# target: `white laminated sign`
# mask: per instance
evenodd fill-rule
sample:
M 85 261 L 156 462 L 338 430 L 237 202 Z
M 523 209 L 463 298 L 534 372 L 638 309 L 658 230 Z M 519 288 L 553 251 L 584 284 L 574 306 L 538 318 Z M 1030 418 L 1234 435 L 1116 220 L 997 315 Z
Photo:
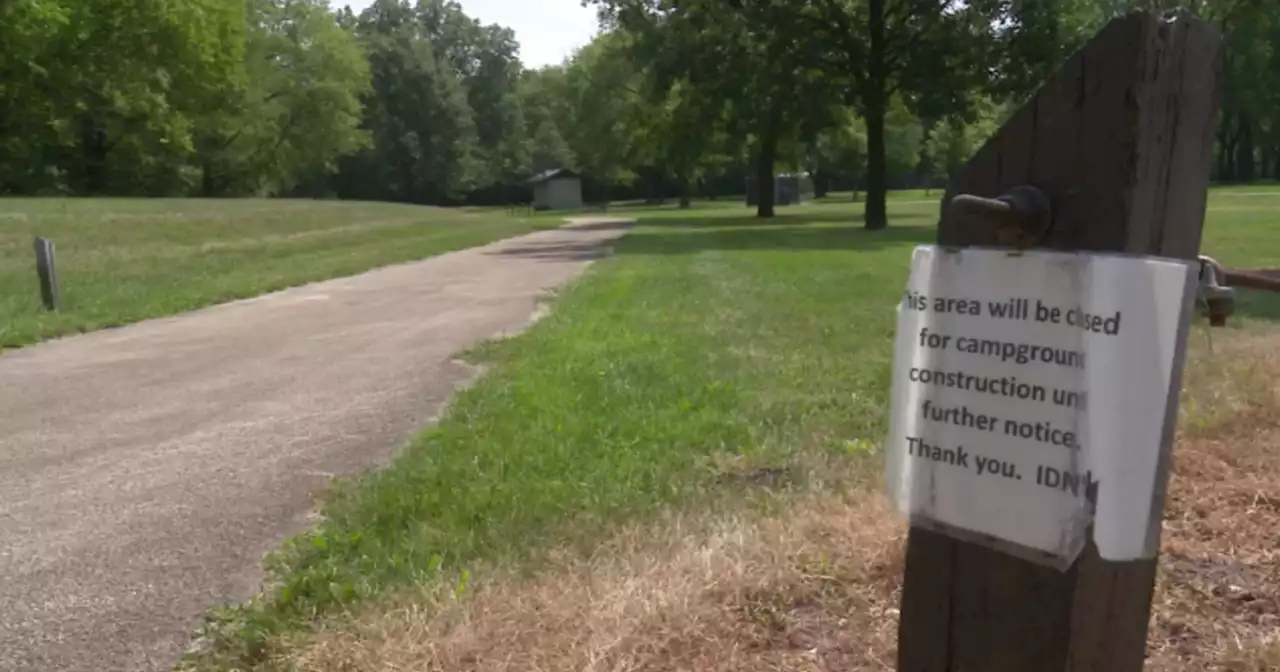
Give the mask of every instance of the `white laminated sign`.
M 974 248 L 951 250 L 928 246 L 915 249 L 908 284 L 899 305 L 886 468 L 887 490 L 892 503 L 915 522 L 1066 567 L 1078 556 L 1091 522 L 1100 556 L 1118 561 L 1155 556 L 1159 510 L 1153 505 L 1162 465 L 1162 449 L 1171 440 L 1176 396 L 1186 331 L 1196 292 L 1198 265 L 1180 260 L 1100 254 L 1008 251 Z

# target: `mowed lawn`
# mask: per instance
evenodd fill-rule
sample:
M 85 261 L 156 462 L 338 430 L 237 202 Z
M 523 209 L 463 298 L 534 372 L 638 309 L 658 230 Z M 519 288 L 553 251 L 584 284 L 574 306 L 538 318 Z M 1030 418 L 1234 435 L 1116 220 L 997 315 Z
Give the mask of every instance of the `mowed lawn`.
M 917 197 L 893 199 L 891 229 L 868 233 L 859 225 L 860 206 L 838 201 L 781 210 L 776 220 L 760 221 L 735 203 L 710 203 L 691 211 L 663 208 L 614 209 L 642 220 L 614 252 L 559 295 L 551 315 L 520 336 L 486 345 L 469 356 L 490 365 L 490 373 L 460 395 L 440 424 L 421 435 L 390 468 L 339 486 L 324 508 L 325 519 L 315 532 L 301 536 L 271 559 L 272 586 L 250 604 L 220 611 L 205 630 L 204 649 L 187 661 L 193 669 L 291 668 L 299 636 L 320 627 L 342 631 L 344 620 L 411 587 L 444 585 L 459 597 L 499 569 L 537 567 L 549 550 L 586 553 L 627 523 L 655 520 L 680 510 L 732 510 L 778 504 L 796 493 L 875 487 L 876 447 L 885 430 L 894 316 L 912 246 L 932 241 L 938 202 Z M 1280 190 L 1270 195 L 1214 195 L 1204 249 L 1232 266 L 1280 266 Z M 1247 316 L 1266 319 L 1268 301 L 1245 301 Z
M 417 259 L 532 231 L 535 222 L 498 211 L 477 212 L 396 204 L 290 200 L 50 199 L 0 199 L 0 349 L 25 345 L 56 336 L 134 322 L 323 279 L 361 272 L 381 265 Z M 42 311 L 34 260 L 33 237 L 47 237 L 55 241 L 62 302 L 57 314 Z
M 1280 268 L 1280 187 L 1248 187 L 1230 187 L 1212 192 L 1201 253 L 1212 256 L 1229 268 L 1245 269 Z M 1268 320 L 1280 320 L 1280 294 L 1244 289 L 1237 291 L 1237 310 L 1242 316 Z

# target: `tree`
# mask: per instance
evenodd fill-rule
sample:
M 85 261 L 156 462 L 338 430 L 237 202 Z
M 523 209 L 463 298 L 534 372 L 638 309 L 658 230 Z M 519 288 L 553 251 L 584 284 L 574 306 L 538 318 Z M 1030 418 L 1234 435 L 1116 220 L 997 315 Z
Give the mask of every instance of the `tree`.
M 571 112 L 565 103 L 567 99 L 565 71 L 559 67 L 549 67 L 540 70 L 526 72 L 521 82 L 521 99 L 527 124 L 528 144 L 532 172 L 538 173 L 561 168 L 579 168 L 578 161 L 562 130 L 572 128 L 573 120 Z
M 224 92 L 242 85 L 244 12 L 241 5 L 207 0 L 164 2 L 157 0 L 89 0 L 74 7 L 69 26 L 89 28 L 86 32 L 70 31 L 64 46 L 75 63 L 72 90 L 76 92 L 75 111 L 68 113 L 69 142 L 75 147 L 70 169 L 80 194 L 149 193 L 138 164 L 176 164 L 191 153 L 195 121 L 205 110 L 221 105 Z M 112 162 L 113 153 L 124 153 L 123 160 Z
M 191 153 L 195 118 L 219 102 L 224 92 L 237 88 L 242 77 L 244 6 L 217 0 L 65 0 L 59 2 L 20 0 L 1 6 L 5 54 L 0 62 L 6 84 L 0 94 L 0 126 L 20 129 L 24 139 L 4 141 L 15 153 L 0 158 L 7 166 L 0 171 L 6 189 L 72 191 L 85 194 L 166 192 L 183 187 L 178 169 Z
M 523 68 L 517 56 L 518 45 L 511 30 L 497 26 L 486 26 L 480 36 L 482 46 L 477 55 L 475 72 L 464 81 L 468 94 L 468 100 L 475 116 L 479 144 L 487 167 L 486 176 L 489 182 L 511 182 L 527 174 L 531 164 L 531 158 L 525 141 L 527 129 L 519 88 Z
M 467 100 L 476 129 L 477 159 L 475 183 L 480 187 L 513 180 L 528 173 L 530 159 L 525 142 L 528 130 L 518 90 L 523 68 L 518 58 L 519 47 L 512 30 L 496 25 L 484 25 L 466 15 L 458 3 L 445 0 L 421 0 L 415 10 L 422 28 L 421 37 L 432 44 L 438 60 L 454 74 L 466 92 Z
M 791 8 L 785 3 L 763 2 L 732 7 L 718 0 L 597 0 L 609 22 L 637 36 L 635 53 L 652 68 L 653 74 L 668 92 L 679 80 L 687 83 L 685 114 L 691 118 L 720 119 L 726 135 L 751 138 L 759 217 L 774 216 L 773 182 L 779 147 L 793 136 L 802 120 L 831 90 L 822 83 L 806 48 L 807 38 L 796 22 L 782 22 L 780 11 Z M 697 144 L 683 147 L 696 155 Z
M 562 69 L 564 102 L 559 121 L 568 132 L 566 139 L 580 167 L 595 179 L 628 185 L 637 179 L 637 169 L 647 160 L 636 151 L 650 142 L 645 132 L 651 110 L 641 89 L 645 86 L 644 64 L 637 62 L 632 51 L 632 36 L 622 31 L 603 33 L 578 51 Z
M 955 117 L 936 123 L 925 138 L 923 153 L 927 156 L 927 163 L 930 167 L 929 175 L 938 183 L 945 183 L 957 174 L 968 160 L 998 129 L 1005 114 L 1004 106 L 986 97 L 976 100 L 973 122 L 966 124 L 961 118 Z
M 585 171 L 587 188 L 612 194 L 679 195 L 684 206 L 694 193 L 736 194 L 750 173 L 761 192 L 757 215 L 773 215 L 773 175 L 781 169 L 808 169 L 818 189 L 867 187 L 866 226 L 885 227 L 885 189 L 940 181 L 971 155 L 1010 106 L 1022 102 L 1065 57 L 1112 16 L 1135 9 L 1194 12 L 1223 29 L 1226 45 L 1225 97 L 1216 148 L 1216 176 L 1229 182 L 1280 176 L 1280 0 L 594 0 L 607 30 L 562 65 L 527 71 L 513 31 L 469 18 L 456 0 L 377 0 L 364 12 L 330 11 L 326 0 L 2 0 L 0 15 L 0 194 L 326 195 L 432 203 L 493 202 L 536 171 L 567 166 Z
M 801 22 L 828 68 L 843 73 L 846 96 L 866 122 L 868 159 L 865 223 L 870 230 L 887 227 L 886 201 L 888 170 L 885 128 L 892 101 L 897 95 L 914 114 L 935 119 L 965 113 L 972 93 L 983 81 L 982 57 L 993 26 L 990 6 L 954 0 L 813 0 L 795 0 L 790 16 Z
M 857 189 L 865 174 L 866 154 L 866 131 L 864 122 L 848 107 L 838 110 L 832 124 L 819 132 L 810 147 L 806 159 L 807 166 L 815 182 L 815 195 L 824 196 L 834 182 L 843 182 L 857 194 Z
M 69 13 L 62 4 L 51 0 L 13 0 L 0 5 L 0 59 L 0 195 L 7 192 L 26 193 L 57 192 L 62 188 L 61 167 L 55 164 L 60 137 L 49 121 L 64 113 L 70 102 L 57 98 L 54 94 L 66 94 L 65 73 L 52 66 L 50 46 L 59 38 L 69 19 Z
M 1259 162 L 1265 175 L 1280 176 L 1280 142 L 1280 93 L 1276 89 L 1275 82 L 1280 73 L 1280 2 L 1256 0 L 1240 0 L 1216 5 L 1190 8 L 1221 27 L 1224 35 L 1224 73 L 1222 109 L 1217 136 L 1216 178 L 1231 182 L 1251 182 L 1259 177 Z
M 364 127 L 371 135 L 372 147 L 342 161 L 337 183 L 339 196 L 425 203 L 441 203 L 456 200 L 477 186 L 483 169 L 478 134 L 466 90 L 458 76 L 427 38 L 427 28 L 418 9 L 401 0 L 378 0 L 360 15 L 356 28 L 367 49 L 372 77 L 372 92 L 364 99 Z
M 365 146 L 369 135 L 360 129 L 362 117 L 361 98 L 369 92 L 369 63 L 354 36 L 341 27 L 323 0 L 254 0 L 249 9 L 245 68 L 248 82 L 234 102 L 212 111 L 203 120 L 197 144 L 202 172 L 201 191 L 205 197 L 241 193 L 267 194 L 290 190 L 305 180 L 313 181 L 336 170 L 337 160 Z
M 1019 103 L 1034 93 L 1041 83 L 1051 75 L 1071 53 L 1080 46 L 1100 27 L 1103 14 L 1100 5 L 1114 0 L 1052 0 L 1000 0 L 993 7 L 991 12 L 998 26 L 987 59 L 994 64 L 994 75 L 988 82 L 987 91 L 998 100 Z

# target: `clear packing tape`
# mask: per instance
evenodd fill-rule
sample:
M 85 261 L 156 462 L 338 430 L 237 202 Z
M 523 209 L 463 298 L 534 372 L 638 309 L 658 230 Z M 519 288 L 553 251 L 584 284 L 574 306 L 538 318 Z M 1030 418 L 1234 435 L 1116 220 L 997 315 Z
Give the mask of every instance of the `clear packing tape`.
M 891 424 L 886 447 L 886 489 L 891 502 L 914 523 L 1065 570 L 1080 555 L 1090 528 L 1102 558 L 1119 561 L 1153 557 L 1158 549 L 1160 510 L 1187 329 L 1199 284 L 1198 263 L 1138 256 L 922 246 L 914 251 L 908 285 L 899 304 L 893 375 Z

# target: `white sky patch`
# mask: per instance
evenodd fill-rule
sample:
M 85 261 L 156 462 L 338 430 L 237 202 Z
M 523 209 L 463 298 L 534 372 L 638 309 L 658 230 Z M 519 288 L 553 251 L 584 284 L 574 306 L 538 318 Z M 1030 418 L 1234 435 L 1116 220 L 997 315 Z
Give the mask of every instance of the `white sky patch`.
M 597 32 L 596 7 L 582 7 L 580 0 L 458 0 L 466 14 L 484 24 L 499 24 L 513 30 L 520 45 L 520 57 L 526 67 L 534 68 L 558 64 L 573 54 L 575 50 L 587 44 Z M 357 14 L 370 5 L 374 0 L 329 0 L 335 8 L 349 5 Z

